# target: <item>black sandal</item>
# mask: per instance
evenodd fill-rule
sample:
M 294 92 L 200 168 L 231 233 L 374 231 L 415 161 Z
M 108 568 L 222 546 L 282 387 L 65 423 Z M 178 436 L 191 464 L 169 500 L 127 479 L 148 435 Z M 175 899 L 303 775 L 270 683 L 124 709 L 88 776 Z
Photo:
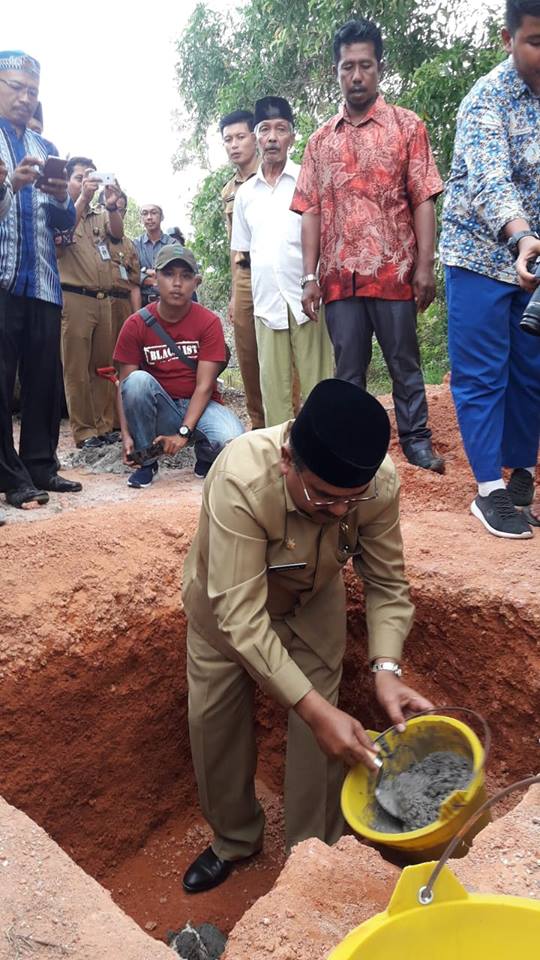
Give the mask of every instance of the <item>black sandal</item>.
M 5 493 L 6 502 L 10 505 L 23 510 L 23 505 L 27 503 L 36 502 L 40 505 L 46 505 L 49 501 L 49 496 L 47 492 L 33 487 L 16 488 Z

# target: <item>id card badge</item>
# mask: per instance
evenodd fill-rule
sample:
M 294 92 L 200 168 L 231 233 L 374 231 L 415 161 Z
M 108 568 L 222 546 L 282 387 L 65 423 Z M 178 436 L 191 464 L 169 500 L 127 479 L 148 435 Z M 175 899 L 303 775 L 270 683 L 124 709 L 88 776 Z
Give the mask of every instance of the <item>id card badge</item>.
M 103 262 L 104 261 L 109 261 L 111 258 L 109 251 L 105 243 L 99 243 L 97 246 L 98 251 Z
M 119 267 L 119 274 L 121 279 L 125 281 L 128 281 L 128 274 L 126 268 L 124 264 L 120 264 Z

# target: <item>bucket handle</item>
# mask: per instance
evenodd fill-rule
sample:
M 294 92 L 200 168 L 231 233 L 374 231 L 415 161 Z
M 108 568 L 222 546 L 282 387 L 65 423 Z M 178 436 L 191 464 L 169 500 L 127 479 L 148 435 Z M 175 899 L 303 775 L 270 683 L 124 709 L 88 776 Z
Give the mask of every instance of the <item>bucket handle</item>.
M 484 738 L 483 747 L 483 757 L 478 767 L 472 771 L 473 776 L 479 774 L 485 767 L 490 750 L 492 737 L 491 730 L 487 721 L 482 714 L 470 708 L 461 706 L 441 706 L 422 711 L 407 718 L 408 721 L 420 717 L 432 715 L 442 715 L 446 712 L 452 711 L 465 713 L 474 717 L 479 722 L 483 729 Z M 384 761 L 385 756 L 389 757 L 393 754 L 389 749 L 385 739 L 388 734 L 394 732 L 398 734 L 397 725 L 393 725 L 377 737 L 374 741 L 375 745 L 380 741 L 382 746 L 381 755 Z
M 443 868 L 459 843 L 466 835 L 477 819 L 497 801 L 503 798 L 513 791 L 527 787 L 535 783 L 540 783 L 540 773 L 522 780 L 513 783 L 486 800 L 468 819 L 455 835 L 447 846 L 431 874 L 428 882 L 418 890 L 418 901 L 420 905 L 425 906 L 431 904 L 434 898 L 433 888 Z

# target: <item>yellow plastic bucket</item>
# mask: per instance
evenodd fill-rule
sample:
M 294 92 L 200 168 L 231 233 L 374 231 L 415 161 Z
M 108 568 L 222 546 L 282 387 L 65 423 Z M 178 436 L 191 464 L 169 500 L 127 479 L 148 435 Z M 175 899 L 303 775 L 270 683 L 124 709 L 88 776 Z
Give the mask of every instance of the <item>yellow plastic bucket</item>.
M 328 960 L 390 960 L 398 957 L 404 960 L 511 960 L 538 957 L 540 941 L 540 901 L 500 895 L 468 894 L 448 868 L 444 867 L 433 889 L 433 900 L 425 906 L 420 903 L 418 895 L 433 869 L 433 863 L 405 867 L 387 909 L 353 930 L 329 956 Z
M 410 861 L 423 861 L 438 858 L 449 841 L 486 799 L 483 768 L 484 762 L 484 750 L 479 739 L 471 728 L 460 720 L 441 715 L 425 715 L 409 719 L 404 733 L 399 734 L 392 730 L 386 734 L 386 740 L 391 751 L 399 742 L 400 748 L 409 746 L 419 760 L 436 750 L 449 750 L 467 758 L 472 764 L 473 776 L 467 789 L 453 792 L 441 806 L 438 819 L 434 823 L 417 830 L 401 833 L 385 833 L 375 828 L 375 821 L 377 809 L 374 792 L 377 773 L 368 770 L 362 763 L 348 771 L 341 791 L 341 805 L 344 817 L 356 833 L 375 843 L 384 845 L 405 853 Z M 472 838 L 491 821 L 487 811 L 478 819 L 456 851 L 455 856 L 465 855 Z M 373 740 L 380 736 L 376 732 L 368 731 Z M 398 752 L 396 756 L 407 756 L 407 750 Z

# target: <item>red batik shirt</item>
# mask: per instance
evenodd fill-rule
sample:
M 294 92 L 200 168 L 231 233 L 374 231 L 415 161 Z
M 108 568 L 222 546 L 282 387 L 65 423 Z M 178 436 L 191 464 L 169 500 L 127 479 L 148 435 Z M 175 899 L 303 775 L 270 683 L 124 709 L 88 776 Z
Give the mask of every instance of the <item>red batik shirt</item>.
M 418 205 L 440 193 L 443 187 L 431 150 L 425 125 L 413 112 L 387 104 L 380 95 L 358 125 L 351 123 L 345 106 L 310 137 L 290 209 L 298 213 L 309 211 L 321 214 L 320 281 L 324 303 L 359 296 L 396 300 L 410 300 L 413 296 L 411 283 L 417 252 L 412 213 Z

